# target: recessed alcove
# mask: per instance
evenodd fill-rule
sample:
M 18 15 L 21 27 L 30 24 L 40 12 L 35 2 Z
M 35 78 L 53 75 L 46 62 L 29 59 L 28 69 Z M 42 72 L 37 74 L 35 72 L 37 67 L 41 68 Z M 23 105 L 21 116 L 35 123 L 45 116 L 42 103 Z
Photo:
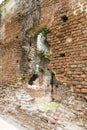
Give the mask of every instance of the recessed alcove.
M 63 15 L 61 18 L 62 21 L 65 22 L 69 19 L 68 18 L 66 15 Z

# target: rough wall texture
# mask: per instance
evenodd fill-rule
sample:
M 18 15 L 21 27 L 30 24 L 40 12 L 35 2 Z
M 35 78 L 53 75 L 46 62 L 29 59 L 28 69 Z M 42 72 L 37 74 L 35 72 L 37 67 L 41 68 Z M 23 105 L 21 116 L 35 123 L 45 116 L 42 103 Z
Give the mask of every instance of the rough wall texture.
M 74 86 L 74 90 L 75 90 L 78 92 L 87 93 L 87 54 L 86 55 L 87 49 L 87 41 L 86 43 L 87 37 L 87 29 L 86 31 L 87 25 L 87 1 L 78 1 L 74 0 L 76 1 L 64 1 L 63 6 L 61 6 L 61 10 L 58 10 L 55 14 L 54 22 L 53 23 L 51 27 L 51 33 L 49 37 L 49 40 L 51 44 L 51 48 L 52 54 L 50 60 L 51 58 L 50 66 L 53 71 L 56 75 L 56 77 L 57 79 L 66 83 L 70 85 Z
M 0 51 L 1 67 L 1 75 L 0 81 L 4 80 L 8 80 L 9 82 L 9 77 L 13 82 L 13 78 L 16 79 L 16 77 L 20 75 L 20 71 L 27 74 L 32 73 L 34 69 L 37 62 L 35 60 L 36 42 L 36 38 L 27 37 L 25 32 L 29 29 L 33 28 L 33 27 L 43 23 L 46 24 L 50 31 L 48 38 L 50 46 L 50 62 L 49 66 L 51 70 L 55 73 L 57 80 L 58 80 L 67 84 L 68 85 L 74 86 L 74 90 L 78 92 L 87 93 L 87 53 L 86 55 L 87 47 L 87 42 L 86 44 L 87 36 L 87 1 L 85 0 L 68 0 L 70 1 L 65 0 L 61 1 L 62 0 L 38 0 L 40 1 L 34 0 L 35 1 L 30 0 L 27 0 L 23 1 L 19 1 L 16 3 L 16 7 L 11 14 L 9 11 L 3 19 L 3 25 L 1 26 L 2 30 L 4 30 L 2 34 L 3 38 L 1 47 L 1 51 L 3 47 L 4 48 L 4 52 Z M 32 61 L 32 68 L 29 66 Z M 5 50 L 7 46 L 8 50 Z M 2 53 L 4 53 L 3 55 L 2 57 Z
M 17 78 L 19 75 L 20 66 L 21 54 L 21 39 L 19 38 L 21 34 L 21 27 L 19 22 L 18 19 L 17 15 L 13 12 L 15 11 L 11 9 L 14 8 L 12 9 L 16 8 L 13 6 L 17 3 L 13 2 L 10 6 L 5 9 L 5 6 L 3 10 L 2 8 L 1 24 L 1 35 L 0 39 L 1 39 L 0 51 L 1 49 L 0 54 L 0 69 L 1 67 L 0 72 L 0 83 L 5 82 L 16 82 Z

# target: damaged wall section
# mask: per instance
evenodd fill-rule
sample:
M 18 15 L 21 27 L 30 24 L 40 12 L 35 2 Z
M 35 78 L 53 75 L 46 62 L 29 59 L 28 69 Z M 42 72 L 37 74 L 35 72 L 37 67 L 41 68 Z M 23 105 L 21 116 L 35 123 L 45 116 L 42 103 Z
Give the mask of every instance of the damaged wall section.
M 76 1 L 70 0 L 68 1 L 64 0 L 62 3 L 61 9 L 58 10 L 55 14 L 55 16 L 54 21 L 51 27 L 51 32 L 49 36 L 49 42 L 50 40 L 52 54 L 50 59 L 51 59 L 50 65 L 49 65 L 52 70 L 55 74 L 57 79 L 68 85 L 72 87 L 73 85 L 74 91 L 75 91 L 79 93 L 87 93 L 87 64 L 86 66 L 87 58 L 87 53 L 86 55 L 87 49 L 87 27 L 87 1 L 83 0 L 74 0 Z
M 19 77 L 20 67 L 21 51 L 21 43 L 22 39 L 20 39 L 21 33 L 21 28 L 20 24 L 18 20 L 18 16 L 17 13 L 13 13 L 16 12 L 17 8 L 16 7 L 17 1 L 11 0 L 13 1 L 8 1 L 8 2 L 2 5 L 1 4 L 0 11 L 1 9 L 1 14 L 0 31 L 1 32 L 0 39 L 0 67 L 1 65 L 0 74 L 0 84 L 5 83 L 5 82 L 7 83 L 11 83 L 9 84 L 16 82 L 17 80 L 18 75 Z
M 29 35 L 28 36 L 26 32 L 31 29 L 35 27 L 40 25 L 45 24 L 50 31 L 51 32 L 47 35 L 50 46 L 50 62 L 49 66 L 50 70 L 54 73 L 57 79 L 58 80 L 63 83 L 69 86 L 73 86 L 75 91 L 85 93 L 87 93 L 87 72 L 86 74 L 87 67 L 86 63 L 87 59 L 86 51 L 87 51 L 86 43 L 87 37 L 86 35 L 87 33 L 86 29 L 87 25 L 87 1 L 85 0 L 73 0 L 75 1 L 69 0 L 70 1 L 65 0 L 61 1 L 62 0 L 28 0 L 22 1 L 24 0 L 18 1 L 12 0 L 12 5 L 13 5 L 10 9 L 9 4 L 5 4 L 4 8 L 2 7 L 1 6 L 2 16 L 2 24 L 0 26 L 2 32 L 1 37 L 1 51 L 3 47 L 5 49 L 8 45 L 10 49 L 13 48 L 12 51 L 6 51 L 4 55 L 5 59 L 2 56 L 2 50 L 0 53 L 3 70 L 1 71 L 1 75 L 3 75 L 3 80 L 6 80 L 10 82 L 13 81 L 13 77 L 10 81 L 8 77 L 12 77 L 12 75 L 14 75 L 14 79 L 17 79 L 17 77 L 20 77 L 28 82 L 34 72 L 36 65 L 40 63 L 38 57 L 36 57 L 37 51 L 37 36 L 41 33 L 43 29 L 39 30 L 37 34 L 37 35 L 32 38 L 33 37 Z M 15 73 L 10 73 L 11 70 L 15 70 Z M 8 60 L 9 59 L 10 59 L 9 63 L 7 66 Z M 2 78 L 0 78 L 1 83 L 2 82 Z M 10 57 L 10 54 L 7 53 L 12 53 Z M 18 66 L 18 69 L 15 67 Z M 44 68 L 43 65 L 42 68 Z

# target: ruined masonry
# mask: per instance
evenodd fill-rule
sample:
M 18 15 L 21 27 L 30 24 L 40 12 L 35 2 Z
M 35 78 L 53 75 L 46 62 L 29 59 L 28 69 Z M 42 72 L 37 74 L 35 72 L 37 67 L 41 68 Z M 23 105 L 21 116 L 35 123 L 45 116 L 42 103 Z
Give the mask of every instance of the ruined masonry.
M 16 82 L 18 78 L 24 78 L 26 79 L 31 77 L 34 71 L 35 67 L 36 64 L 40 64 L 43 72 L 44 66 L 48 65 L 49 70 L 54 73 L 57 80 L 72 88 L 74 92 L 81 93 L 87 93 L 87 59 L 87 55 L 86 53 L 87 49 L 86 45 L 87 35 L 86 27 L 87 29 L 87 1 L 85 0 L 68 0 L 70 1 L 65 0 L 61 1 L 62 0 L 45 0 L 40 1 L 35 0 L 33 1 L 31 0 L 27 1 L 27 0 L 23 1 L 13 0 L 6 2 L 6 1 L 1 5 L 0 10 L 0 64 L 0 81 L 1 85 L 4 82 L 12 83 Z M 50 62 L 47 63 L 47 62 L 42 65 L 41 66 L 40 60 L 37 55 L 37 36 L 42 32 L 44 27 L 48 29 L 50 33 L 47 35 L 47 39 L 49 43 L 50 47 L 49 46 L 50 52 Z
M 86 130 L 87 128 L 87 0 L 4 0 L 0 6 L 0 115 L 11 118 L 12 119 L 19 124 L 26 130 Z M 44 111 L 42 108 L 44 102 L 47 104 L 52 103 L 56 103 L 52 101 L 55 101 L 57 102 L 56 110 L 47 110 L 48 106 Z

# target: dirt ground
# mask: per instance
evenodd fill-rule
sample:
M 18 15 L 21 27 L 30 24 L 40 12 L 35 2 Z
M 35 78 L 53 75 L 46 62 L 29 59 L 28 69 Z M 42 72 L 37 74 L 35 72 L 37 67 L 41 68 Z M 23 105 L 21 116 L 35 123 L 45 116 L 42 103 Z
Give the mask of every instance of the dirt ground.
M 38 106 L 41 106 L 42 102 L 44 103 L 48 103 L 51 102 L 51 99 L 49 94 L 45 95 L 44 97 L 36 98 L 36 99 L 30 96 L 28 92 L 22 87 L 12 87 L 2 86 L 4 87 L 0 87 L 0 113 L 1 117 L 2 117 L 7 120 L 11 120 L 12 122 L 16 123 L 16 126 L 20 126 L 22 130 L 22 128 L 26 130 L 87 130 L 87 103 L 85 99 L 79 98 L 73 94 L 66 100 L 66 99 L 59 103 L 58 104 L 57 108 L 54 109 L 56 110 L 50 110 L 50 107 L 49 110 L 43 110 Z

